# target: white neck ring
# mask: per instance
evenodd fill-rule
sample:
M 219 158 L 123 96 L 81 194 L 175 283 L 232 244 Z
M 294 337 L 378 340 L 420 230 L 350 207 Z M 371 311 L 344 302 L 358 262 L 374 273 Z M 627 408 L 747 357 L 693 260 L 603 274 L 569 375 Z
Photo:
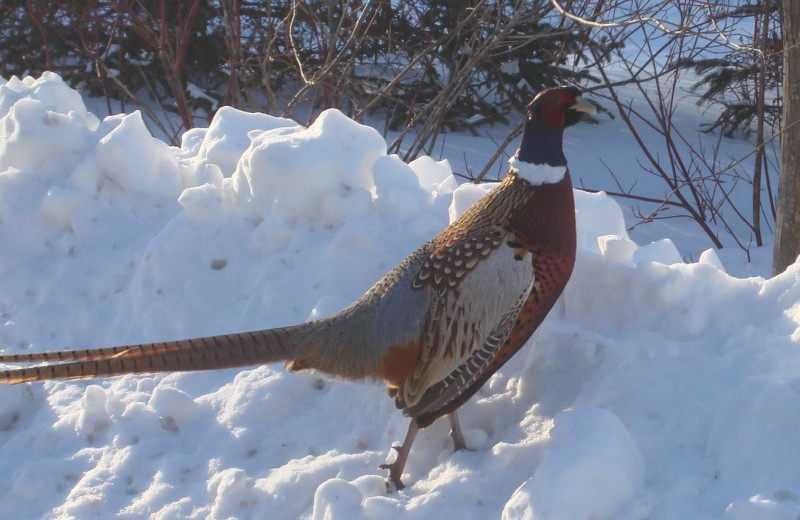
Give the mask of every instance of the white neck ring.
M 554 184 L 559 182 L 564 179 L 567 170 L 567 166 L 553 166 L 545 164 L 535 164 L 526 162 L 518 159 L 516 155 L 509 160 L 510 169 L 520 177 L 533 185 Z

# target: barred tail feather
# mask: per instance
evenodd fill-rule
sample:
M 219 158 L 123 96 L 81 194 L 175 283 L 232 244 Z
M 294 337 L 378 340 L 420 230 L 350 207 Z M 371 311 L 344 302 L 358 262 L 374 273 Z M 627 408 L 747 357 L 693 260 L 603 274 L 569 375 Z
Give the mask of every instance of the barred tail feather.
M 303 353 L 303 347 L 316 328 L 316 324 L 304 324 L 297 326 L 176 341 L 92 349 L 24 354 L 0 355 L 0 363 L 52 363 L 44 365 L 0 371 L 0 383 L 14 384 L 32 381 L 59 379 L 81 379 L 108 376 L 178 371 L 196 371 L 238 367 L 290 360 Z

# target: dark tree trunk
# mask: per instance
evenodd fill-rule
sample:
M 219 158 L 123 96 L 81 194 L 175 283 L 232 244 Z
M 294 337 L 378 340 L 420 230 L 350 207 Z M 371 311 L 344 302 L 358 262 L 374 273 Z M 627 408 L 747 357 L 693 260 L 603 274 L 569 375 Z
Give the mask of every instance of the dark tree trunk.
M 794 263 L 800 253 L 800 0 L 784 0 L 782 17 L 784 38 L 783 105 L 781 147 L 781 163 L 778 196 L 778 205 L 773 263 L 773 274 L 778 274 Z

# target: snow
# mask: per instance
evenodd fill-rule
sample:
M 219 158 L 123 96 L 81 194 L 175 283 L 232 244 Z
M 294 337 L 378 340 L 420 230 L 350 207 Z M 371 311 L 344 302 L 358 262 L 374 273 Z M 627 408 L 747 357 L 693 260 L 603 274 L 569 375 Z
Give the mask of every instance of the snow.
M 575 272 L 560 302 L 526 347 L 484 386 L 459 413 L 471 451 L 453 452 L 445 420 L 420 432 L 405 471 L 406 490 L 387 495 L 381 469 L 392 443 L 402 440 L 407 423 L 379 385 L 334 382 L 311 374 L 286 374 L 278 364 L 247 369 L 0 387 L 0 510 L 5 518 L 292 518 L 622 519 L 772 520 L 798 518 L 800 503 L 800 263 L 773 278 L 731 276 L 714 250 L 699 253 L 697 262 L 685 263 L 671 236 L 638 243 L 627 233 L 622 208 L 605 194 L 575 191 L 579 250 Z M 285 325 L 328 314 L 346 306 L 411 251 L 439 231 L 492 186 L 458 185 L 448 162 L 425 157 L 408 164 L 389 154 L 380 133 L 327 110 L 308 128 L 269 116 L 222 108 L 207 128 L 188 131 L 178 149 L 151 137 L 138 113 L 98 118 L 88 112 L 81 97 L 52 73 L 39 78 L 10 79 L 0 86 L 0 343 L 10 353 L 155 341 Z M 616 122 L 571 127 L 564 146 L 573 178 L 581 178 L 602 156 L 627 154 L 593 135 L 619 132 Z
M 503 520 L 533 520 L 539 518 L 557 518 L 565 520 L 579 520 L 593 518 L 611 518 L 620 506 L 629 501 L 643 484 L 643 460 L 638 448 L 625 427 L 615 415 L 601 408 L 572 409 L 559 413 L 549 434 L 551 444 L 548 454 L 536 469 L 532 478 L 521 485 L 513 494 L 503 510 Z

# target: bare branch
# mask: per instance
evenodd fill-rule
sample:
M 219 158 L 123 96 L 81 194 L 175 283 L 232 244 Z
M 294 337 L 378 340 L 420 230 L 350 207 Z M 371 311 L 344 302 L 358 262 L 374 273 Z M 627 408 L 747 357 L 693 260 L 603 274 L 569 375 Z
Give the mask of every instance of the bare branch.
M 578 16 L 568 11 L 556 0 L 551 0 L 551 2 L 561 15 L 585 26 L 602 29 L 619 28 L 636 25 L 645 25 L 650 24 L 656 27 L 665 34 L 676 35 L 684 35 L 688 30 L 688 24 L 677 24 L 653 17 L 638 17 L 619 22 L 599 22 Z M 690 16 L 690 22 L 696 16 L 697 11 Z M 675 27 L 671 30 L 667 25 Z

